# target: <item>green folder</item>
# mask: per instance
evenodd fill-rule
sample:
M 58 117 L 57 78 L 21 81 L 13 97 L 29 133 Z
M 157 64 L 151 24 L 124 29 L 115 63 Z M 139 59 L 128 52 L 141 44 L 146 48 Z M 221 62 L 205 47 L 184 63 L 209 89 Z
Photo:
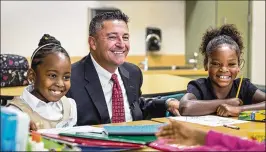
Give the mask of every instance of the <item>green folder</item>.
M 97 133 L 93 133 L 86 132 L 82 133 L 61 133 L 58 135 L 74 137 L 85 138 L 92 139 L 105 140 L 121 142 L 133 143 L 140 144 L 146 144 L 154 141 L 157 140 L 157 137 L 153 135 L 147 136 L 140 136 L 132 135 L 134 136 L 122 135 L 124 136 L 119 135 L 115 135 L 109 136 L 103 133 L 101 134 Z

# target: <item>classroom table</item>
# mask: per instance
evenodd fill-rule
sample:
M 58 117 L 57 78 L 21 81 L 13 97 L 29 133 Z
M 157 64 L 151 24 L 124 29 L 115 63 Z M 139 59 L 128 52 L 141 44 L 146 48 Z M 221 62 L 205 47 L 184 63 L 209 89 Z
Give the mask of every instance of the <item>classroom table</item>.
M 14 96 L 20 96 L 22 93 L 25 87 L 26 86 L 19 86 L 15 87 L 1 87 L 0 90 L 0 97 L 1 105 L 5 105 L 7 104 L 7 100 L 12 100 Z
M 192 80 L 192 79 L 184 77 L 171 75 L 165 74 L 155 74 L 151 75 L 150 74 L 146 75 L 143 75 L 143 80 L 142 91 L 143 95 L 148 95 L 165 93 L 169 93 L 186 90 L 186 89 L 188 82 Z M 22 93 L 25 86 L 20 86 L 18 87 L 1 87 L 0 94 L 2 96 L 20 96 Z
M 252 130 L 264 130 L 265 132 L 265 122 L 259 122 L 249 121 L 246 123 L 234 124 L 234 126 L 238 126 L 240 129 L 238 130 L 225 127 L 221 126 L 216 127 L 206 126 L 198 124 L 186 122 L 182 122 L 182 123 L 187 124 L 191 127 L 200 129 L 208 131 L 208 130 L 212 130 L 224 133 L 241 137 L 248 137 L 248 132 Z M 152 121 L 160 122 L 161 123 L 165 123 L 169 122 L 169 118 L 165 118 L 165 117 L 163 118 L 153 118 Z M 237 119 L 237 117 L 232 117 L 233 119 Z
M 206 77 L 208 76 L 208 72 L 203 69 L 196 69 L 198 70 L 190 69 L 181 69 L 177 70 L 148 70 L 146 71 L 142 70 L 143 74 L 166 74 L 178 76 L 184 76 L 184 77 L 186 76 L 191 77 L 191 76 L 195 77 L 193 76 L 202 77 Z
M 3 96 L 19 96 L 21 95 L 23 91 L 26 86 L 17 86 L 15 87 L 1 87 L 0 90 L 0 95 Z
M 121 126 L 126 125 L 149 125 L 156 124 L 160 124 L 160 122 L 158 122 L 150 120 L 142 120 L 138 121 L 125 122 L 121 123 L 116 123 L 104 124 L 107 125 Z M 145 147 L 138 150 L 133 150 L 136 151 L 158 151 L 154 149 L 147 146 L 145 146 Z M 96 127 L 101 127 L 104 125 L 93 125 Z
M 206 126 L 198 124 L 185 122 L 180 121 L 181 123 L 186 124 L 190 127 L 199 129 L 206 130 L 207 131 L 212 130 L 224 133 L 231 135 L 247 138 L 248 136 L 248 131 L 253 130 L 265 130 L 265 123 L 263 122 L 252 122 L 250 121 L 246 123 L 239 124 L 235 124 L 235 126 L 237 126 L 241 128 L 238 130 L 233 129 L 224 127 L 221 126 L 217 127 Z M 169 122 L 169 118 L 164 117 L 162 118 L 154 118 L 150 120 L 144 120 L 128 122 L 120 123 L 113 123 L 107 125 L 147 125 L 163 123 L 167 123 Z M 158 151 L 147 146 L 138 150 L 141 151 Z M 233 119 L 237 119 L 237 117 L 233 117 Z M 97 126 L 103 126 L 101 125 L 94 125 Z
M 145 74 L 143 77 L 143 84 L 141 89 L 143 94 L 143 96 L 156 96 L 160 95 L 160 96 L 164 95 L 168 95 L 176 93 L 185 92 L 187 88 L 187 85 L 192 79 L 180 76 L 171 75 L 167 74 Z

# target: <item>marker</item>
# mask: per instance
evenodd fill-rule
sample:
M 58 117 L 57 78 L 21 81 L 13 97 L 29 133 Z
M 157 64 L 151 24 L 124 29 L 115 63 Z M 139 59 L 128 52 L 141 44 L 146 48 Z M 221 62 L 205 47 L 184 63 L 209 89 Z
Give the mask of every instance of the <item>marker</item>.
M 240 127 L 232 125 L 228 125 L 224 124 L 223 126 L 229 128 L 239 130 L 240 128 Z

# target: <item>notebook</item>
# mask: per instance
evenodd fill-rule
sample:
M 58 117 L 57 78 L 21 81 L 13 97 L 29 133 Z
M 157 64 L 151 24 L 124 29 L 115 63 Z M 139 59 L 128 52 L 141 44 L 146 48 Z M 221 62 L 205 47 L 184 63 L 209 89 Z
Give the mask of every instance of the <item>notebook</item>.
M 134 125 L 116 126 L 110 126 L 106 125 L 104 127 L 103 125 L 104 131 L 107 135 L 155 135 L 155 134 L 161 126 L 166 125 L 164 124 L 158 124 L 154 125 Z
M 180 116 L 170 117 L 168 118 L 173 119 L 178 121 L 182 121 L 186 122 L 199 124 L 202 125 L 215 127 L 217 126 L 230 125 L 235 124 L 246 123 L 247 121 L 240 120 L 229 118 L 222 117 L 220 116 L 210 115 L 206 115 L 204 116 Z
M 73 143 L 61 141 L 62 140 L 57 140 L 52 138 L 48 138 L 43 136 L 45 138 L 41 139 L 44 140 L 44 144 L 46 148 L 50 151 L 121 151 L 134 150 L 137 148 L 127 147 L 117 147 L 101 146 L 85 145 Z M 31 151 L 31 149 L 28 150 Z M 52 142 L 54 143 L 51 143 Z
M 43 134 L 47 133 L 48 134 L 56 134 L 63 133 L 78 132 L 87 132 L 102 133 L 104 131 L 103 128 L 95 127 L 87 125 L 85 126 L 77 126 L 73 127 L 59 128 L 42 129 L 40 129 L 36 132 Z
M 156 136 L 135 136 L 137 135 L 131 136 L 117 136 L 109 135 L 109 136 L 103 133 L 102 134 L 96 133 L 91 133 L 85 132 L 87 133 L 61 133 L 58 135 L 73 137 L 85 138 L 90 139 L 106 140 L 113 141 L 124 142 L 128 143 L 145 144 L 149 143 L 156 140 L 157 139 Z
M 104 140 L 91 139 L 87 139 L 74 137 L 69 137 L 63 136 L 52 134 L 42 134 L 43 137 L 47 137 L 63 141 L 65 141 L 82 145 L 91 146 L 100 146 L 105 147 L 128 148 L 141 148 L 144 146 L 140 144 L 125 143 L 123 142 L 110 141 Z
M 42 137 L 47 140 L 45 143 L 45 147 L 49 147 L 49 151 L 50 150 L 54 151 L 55 149 L 61 151 L 121 151 L 136 150 L 143 147 L 139 146 L 128 146 L 122 147 L 124 146 L 117 146 L 117 147 L 114 145 L 109 146 L 105 145 L 93 145 L 90 141 L 86 142 L 86 139 L 81 140 L 77 140 L 80 142 L 72 142 L 70 141 L 74 139 L 68 140 L 61 140 L 61 136 L 59 140 L 59 138 L 54 138 L 46 136 L 43 135 Z M 59 148 L 53 144 L 49 143 L 49 146 L 48 144 L 48 140 L 51 141 L 53 141 L 64 147 Z M 59 135 L 51 134 L 51 136 L 57 136 Z

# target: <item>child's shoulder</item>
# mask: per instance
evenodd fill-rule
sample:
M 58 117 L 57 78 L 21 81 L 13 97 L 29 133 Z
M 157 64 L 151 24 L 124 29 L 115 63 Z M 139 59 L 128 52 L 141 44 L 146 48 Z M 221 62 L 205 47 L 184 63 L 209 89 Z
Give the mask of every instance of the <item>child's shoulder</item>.
M 61 98 L 62 103 L 69 103 L 72 108 L 73 106 L 76 107 L 76 103 L 74 99 L 64 96 Z
M 75 100 L 71 98 L 64 96 L 62 98 L 61 96 L 61 101 L 74 102 L 75 102 Z
M 10 105 L 11 104 L 19 105 L 23 105 L 26 104 L 23 99 L 19 96 L 18 96 L 16 97 L 15 97 L 7 103 Z
M 253 84 L 251 83 L 249 78 L 243 78 L 242 83 L 242 85 L 244 85 Z M 242 78 L 237 78 L 233 81 L 238 85 L 240 83 L 241 79 Z
M 27 104 L 29 103 L 27 103 L 20 97 L 14 97 L 13 99 L 8 102 L 7 106 L 13 106 L 21 110 L 21 111 L 29 113 L 32 112 L 32 108 Z
M 188 83 L 192 84 L 196 84 L 200 85 L 205 84 L 208 82 L 208 78 L 199 78 L 195 80 L 192 80 Z

